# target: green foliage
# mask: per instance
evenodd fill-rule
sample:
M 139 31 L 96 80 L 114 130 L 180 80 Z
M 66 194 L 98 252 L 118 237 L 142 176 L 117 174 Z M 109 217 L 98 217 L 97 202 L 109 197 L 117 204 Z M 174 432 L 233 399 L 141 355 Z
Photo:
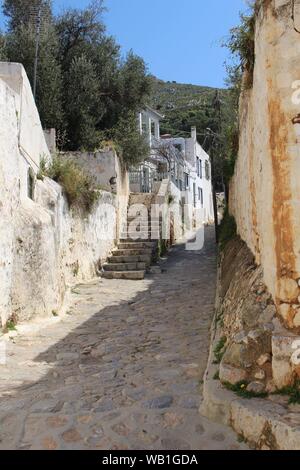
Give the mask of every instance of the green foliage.
M 213 103 L 216 92 L 216 88 L 205 87 L 193 85 L 165 82 L 152 77 L 152 96 L 151 101 L 153 108 L 157 109 L 166 117 L 161 123 L 161 133 L 169 134 L 180 137 L 189 137 L 192 125 L 197 127 L 199 142 L 206 145 L 205 140 L 206 130 L 209 126 L 212 130 L 217 130 L 218 118 L 213 108 Z M 227 94 L 227 90 L 219 90 L 220 95 L 222 102 Z
M 170 194 L 168 197 L 168 205 L 172 205 L 175 201 L 176 200 L 174 196 Z
M 220 380 L 220 378 L 219 371 L 218 371 L 214 374 L 213 379 L 214 380 Z
M 256 393 L 258 392 L 247 391 L 247 387 L 249 383 L 245 381 L 242 381 L 235 384 L 234 385 L 228 382 L 223 383 L 224 387 L 229 390 L 233 392 L 237 395 L 242 398 L 248 399 L 257 398 L 265 398 L 269 395 L 268 394 L 267 392 L 262 392 Z
M 298 378 L 293 385 L 284 387 L 275 391 L 272 395 L 278 395 L 289 396 L 289 404 L 300 404 L 300 381 Z
M 93 178 L 85 173 L 75 162 L 67 158 L 56 156 L 46 170 L 44 175 L 54 180 L 62 186 L 67 199 L 70 206 L 82 209 L 87 212 L 91 211 L 95 202 L 96 202 L 99 197 L 99 190 Z
M 223 357 L 225 353 L 225 349 L 227 341 L 227 339 L 224 335 L 218 342 L 214 349 L 214 353 L 215 359 L 213 363 L 216 364 L 220 364 Z
M 6 37 L 5 36 L 0 30 L 0 60 L 2 61 L 6 61 L 7 59 L 6 39 Z
M 229 215 L 228 208 L 226 208 L 224 214 L 222 221 L 219 227 L 219 242 L 220 250 L 224 249 L 227 243 L 235 237 L 237 233 L 237 227 L 236 222 L 233 216 Z
M 136 112 L 129 112 L 121 116 L 118 122 L 109 134 L 111 139 L 114 141 L 124 162 L 128 166 L 135 166 L 149 156 L 149 146 L 144 136 L 139 133 L 136 123 Z
M 120 69 L 119 93 L 121 97 L 121 105 L 123 109 L 134 111 L 136 112 L 140 110 L 141 106 L 146 104 L 145 98 L 149 97 L 151 90 L 152 82 L 150 78 L 147 74 L 147 69 L 144 60 L 133 53 L 133 51 L 130 51 Z
M 16 331 L 16 325 L 14 321 L 15 320 L 8 320 L 6 324 L 6 330 L 9 331 Z
M 68 86 L 66 92 L 66 98 L 65 105 L 68 124 L 68 137 L 70 141 L 70 150 L 75 150 L 79 148 L 87 150 L 93 150 L 99 146 L 99 137 L 96 130 L 98 102 L 97 96 L 98 90 L 97 76 L 92 62 L 84 55 L 73 59 L 69 69 L 68 80 Z
M 144 154 L 144 147 L 139 135 L 133 133 L 131 115 L 143 106 L 149 94 L 151 83 L 144 60 L 130 52 L 125 59 L 121 59 L 120 47 L 111 36 L 107 35 L 101 16 L 104 10 L 103 0 L 94 0 L 84 9 L 68 9 L 56 17 L 52 13 L 52 0 L 4 0 L 3 11 L 8 19 L 8 32 L 3 39 L 0 35 L 0 58 L 5 55 L 8 60 L 22 63 L 32 84 L 35 52 L 36 26 L 33 20 L 33 8 L 42 3 L 45 7 L 42 16 L 38 66 L 37 89 L 36 99 L 43 127 L 55 127 L 57 131 L 59 148 L 74 150 L 82 149 L 94 150 L 101 145 L 101 137 L 108 132 L 115 133 L 123 149 L 124 157 L 129 163 L 139 161 Z M 131 147 L 125 136 L 121 138 L 119 130 L 130 128 L 133 141 Z M 123 122 L 130 116 L 128 126 Z
M 54 26 L 50 17 L 44 20 L 43 25 L 43 31 L 40 38 L 38 67 L 37 72 L 37 81 L 36 100 L 42 123 L 45 128 L 53 127 L 60 128 L 63 121 L 62 98 L 62 80 L 61 67 L 57 59 L 58 49 L 58 42 Z M 6 54 L 9 61 L 22 63 L 26 71 L 31 84 L 33 84 L 33 68 L 35 53 L 35 47 L 36 33 L 34 24 L 30 21 L 26 22 L 23 20 L 16 29 L 11 29 L 6 36 Z
M 252 86 L 255 61 L 255 34 L 256 12 L 256 1 L 250 6 L 250 11 L 248 15 L 240 14 L 240 24 L 230 30 L 230 35 L 227 41 L 226 46 L 237 60 L 239 64 L 236 66 L 246 73 L 245 87 L 250 87 Z
M 168 241 L 163 239 L 158 241 L 157 252 L 157 258 L 158 260 L 162 257 L 166 255 L 168 251 Z

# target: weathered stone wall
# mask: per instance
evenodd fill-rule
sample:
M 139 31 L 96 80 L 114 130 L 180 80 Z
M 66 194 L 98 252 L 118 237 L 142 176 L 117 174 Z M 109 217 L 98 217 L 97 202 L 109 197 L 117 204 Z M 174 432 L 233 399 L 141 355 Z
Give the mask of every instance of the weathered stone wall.
M 12 280 L 12 258 L 14 234 L 12 222 L 13 215 L 17 209 L 20 197 L 20 193 L 18 169 L 18 143 L 16 139 L 8 139 L 6 135 L 11 135 L 15 134 L 17 126 L 17 117 L 15 111 L 14 94 L 2 80 L 0 80 L 0 184 L 0 317 L 5 320 L 7 318 L 7 314 L 11 309 L 10 289 Z
M 288 0 L 261 0 L 256 23 L 255 45 L 256 55 L 253 88 L 244 92 L 241 98 L 240 109 L 240 151 L 230 189 L 230 210 L 236 219 L 239 233 L 254 254 L 256 262 L 262 266 L 264 280 L 273 297 L 279 314 L 288 328 L 297 330 L 300 326 L 300 216 L 300 140 L 297 134 L 297 125 L 293 125 L 293 119 L 299 112 L 299 103 L 292 99 L 294 82 L 300 79 L 300 35 L 294 28 L 299 16 L 296 9 L 295 24 L 292 19 L 292 2 Z
M 87 215 L 70 211 L 61 187 L 47 177 L 44 181 L 37 181 L 35 192 L 35 201 L 28 200 L 23 202 L 13 217 L 14 233 L 12 280 L 11 287 L 12 311 L 19 320 L 28 320 L 38 316 L 46 316 L 59 311 L 62 305 L 67 288 L 79 282 L 88 280 L 95 276 L 109 253 L 114 246 L 117 238 L 117 211 L 116 196 L 107 192 L 102 192 L 99 200 L 91 214 Z
M 116 171 L 115 154 L 113 150 L 108 149 L 103 151 L 91 152 L 68 152 L 59 154 L 63 157 L 70 159 L 74 161 L 84 169 L 88 173 L 92 175 L 95 179 L 97 183 L 102 189 L 110 191 L 111 187 L 110 181 L 112 177 L 116 177 L 117 175 Z
M 22 67 L 18 64 L 0 64 L 0 267 L 0 326 L 5 324 L 10 317 L 23 321 L 42 316 L 47 316 L 59 311 L 62 306 L 68 287 L 95 277 L 117 240 L 119 227 L 126 217 L 129 189 L 128 176 L 115 155 L 110 156 L 116 181 L 113 192 L 101 191 L 99 200 L 89 215 L 70 210 L 61 187 L 50 179 L 37 180 L 35 176 L 39 168 L 41 156 L 51 159 L 46 143 L 27 77 Z M 32 171 L 35 182 L 33 199 L 28 198 L 28 168 Z

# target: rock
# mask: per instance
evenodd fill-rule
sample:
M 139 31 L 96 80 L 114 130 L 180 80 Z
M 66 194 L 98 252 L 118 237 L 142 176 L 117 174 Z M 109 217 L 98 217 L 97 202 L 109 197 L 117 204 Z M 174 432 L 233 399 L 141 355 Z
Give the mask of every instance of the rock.
M 263 312 L 260 318 L 259 319 L 259 323 L 270 323 L 276 314 L 276 309 L 275 305 L 268 305 L 266 309 Z
M 234 336 L 233 342 L 234 340 L 234 343 L 239 344 L 243 343 L 247 344 L 248 342 L 248 340 L 247 335 L 245 331 L 242 331 L 238 333 Z
M 165 438 L 161 440 L 162 449 L 171 451 L 172 450 L 176 451 L 181 450 L 190 450 L 190 445 L 186 442 L 184 440 L 169 438 Z
M 162 270 L 160 266 L 151 266 L 150 271 L 151 274 L 161 274 L 162 272 Z
M 76 443 L 82 440 L 82 437 L 76 428 L 71 428 L 63 433 L 62 435 L 62 439 L 67 443 Z
M 278 309 L 280 316 L 287 322 L 289 318 L 290 308 L 290 304 L 281 304 Z
M 55 439 L 51 436 L 45 436 L 47 437 L 43 437 L 41 441 L 41 446 L 42 444 L 43 449 L 48 450 L 56 450 L 58 447 L 58 442 L 54 440 Z
M 289 410 L 294 413 L 298 413 L 300 417 L 300 404 L 290 404 L 289 406 Z
M 262 366 L 269 362 L 271 362 L 271 355 L 268 353 L 264 353 L 266 354 L 262 354 L 257 361 L 257 365 L 261 367 Z
M 296 327 L 300 327 L 300 310 L 298 310 L 298 312 L 295 316 L 293 320 L 294 326 Z
M 197 424 L 195 428 L 196 433 L 200 435 L 203 435 L 205 433 L 205 429 L 203 425 L 201 424 Z
M 283 301 L 290 301 L 298 297 L 299 295 L 299 287 L 296 281 L 290 278 L 281 278 L 279 282 L 278 294 L 279 298 Z
M 219 375 L 221 382 L 225 383 L 227 382 L 234 385 L 235 384 L 244 380 L 246 380 L 247 376 L 247 372 L 243 369 L 234 367 L 230 365 L 226 364 L 222 362 L 220 366 L 220 370 Z
M 294 352 L 293 345 L 297 337 L 292 335 L 287 334 L 285 335 L 281 334 L 277 334 L 272 336 L 272 350 L 273 356 L 272 363 L 273 379 L 276 387 L 280 389 L 292 383 L 294 376 L 293 368 L 291 358 Z
M 68 422 L 68 420 L 66 416 L 63 416 L 55 415 L 47 418 L 46 422 L 49 427 L 52 428 L 60 428 L 65 426 Z
M 56 355 L 56 359 L 59 361 L 63 361 L 65 360 L 70 361 L 75 360 L 79 358 L 79 354 L 77 353 L 60 353 Z
M 247 386 L 247 390 L 248 392 L 257 393 L 261 393 L 265 391 L 265 385 L 263 383 L 259 382 L 252 382 Z
M 168 408 L 172 405 L 173 401 L 173 397 L 171 396 L 162 396 L 149 400 L 144 403 L 144 407 L 146 408 L 153 409 L 161 409 Z
M 200 404 L 199 402 L 200 398 L 199 396 L 194 396 L 196 397 L 182 397 L 179 402 L 179 406 L 186 409 L 198 409 Z
M 270 394 L 275 392 L 276 391 L 276 387 L 273 380 L 272 379 L 268 381 L 266 385 L 266 391 Z
M 256 342 L 257 342 L 264 333 L 265 332 L 261 329 L 255 329 L 257 330 L 252 330 L 247 334 L 248 338 Z
M 92 357 L 97 358 L 104 356 L 106 353 L 106 349 L 105 345 L 99 345 L 91 350 L 91 353 L 90 353 Z
M 63 405 L 63 403 L 59 401 L 52 399 L 48 399 L 46 400 L 42 400 L 36 403 L 32 406 L 32 412 L 37 413 L 51 413 L 60 411 Z
M 270 323 L 266 323 L 262 325 L 263 327 L 264 332 L 272 333 L 275 329 L 274 325 L 271 321 Z
M 211 436 L 212 440 L 216 441 L 217 442 L 221 442 L 225 441 L 225 437 L 223 433 L 219 432 L 216 433 Z
M 261 369 L 262 370 L 257 371 L 254 376 L 256 378 L 254 379 L 260 380 L 264 380 L 266 376 L 266 375 L 265 371 Z

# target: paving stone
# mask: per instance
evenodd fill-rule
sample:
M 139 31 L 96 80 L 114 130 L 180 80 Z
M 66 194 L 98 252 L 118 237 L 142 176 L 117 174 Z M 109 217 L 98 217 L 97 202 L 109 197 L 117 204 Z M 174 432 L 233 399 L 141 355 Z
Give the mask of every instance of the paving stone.
M 56 412 L 60 411 L 63 405 L 64 404 L 60 401 L 50 399 L 48 400 L 43 400 L 36 403 L 32 405 L 31 411 L 37 413 L 47 413 Z
M 166 450 L 190 450 L 191 448 L 189 444 L 183 440 L 179 439 L 165 438 L 161 440 L 161 442 L 162 448 Z
M 76 428 L 72 428 L 66 431 L 62 434 L 62 438 L 65 443 L 77 443 L 81 441 L 82 439 L 82 437 L 78 430 Z
M 143 403 L 145 408 L 156 409 L 160 409 L 169 408 L 172 404 L 174 400 L 175 399 L 171 396 L 160 396 L 162 397 L 157 397 Z
M 206 420 L 198 412 L 201 395 L 200 383 L 206 367 L 210 338 L 210 326 L 214 311 L 216 268 L 216 254 L 213 228 L 207 228 L 206 247 L 200 252 L 186 252 L 183 247 L 174 247 L 164 265 L 164 272 L 139 281 L 101 279 L 75 287 L 71 296 L 71 315 L 63 316 L 52 324 L 44 323 L 34 330 L 16 334 L 13 343 L 9 344 L 9 361 L 0 374 L 0 440 L 0 449 L 110 449 L 114 450 L 143 449 L 187 450 L 192 449 L 236 449 L 245 448 L 244 444 L 237 443 L 236 435 L 228 428 Z M 291 408 L 290 419 L 295 420 L 295 414 Z

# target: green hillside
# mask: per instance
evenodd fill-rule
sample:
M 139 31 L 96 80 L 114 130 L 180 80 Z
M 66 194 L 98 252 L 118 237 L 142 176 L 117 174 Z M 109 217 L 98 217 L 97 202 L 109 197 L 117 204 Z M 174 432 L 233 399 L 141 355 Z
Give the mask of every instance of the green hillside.
M 153 78 L 153 88 L 151 104 L 153 108 L 159 110 L 165 117 L 161 124 L 161 134 L 171 134 L 175 136 L 187 137 L 190 132 L 191 126 L 197 126 L 198 139 L 201 144 L 204 141 L 207 127 L 213 130 L 218 130 L 219 117 L 218 106 L 216 104 L 216 97 L 219 93 L 219 98 L 221 105 L 225 103 L 227 94 L 227 90 L 194 85 L 175 83 L 177 82 L 165 82 L 159 79 Z

